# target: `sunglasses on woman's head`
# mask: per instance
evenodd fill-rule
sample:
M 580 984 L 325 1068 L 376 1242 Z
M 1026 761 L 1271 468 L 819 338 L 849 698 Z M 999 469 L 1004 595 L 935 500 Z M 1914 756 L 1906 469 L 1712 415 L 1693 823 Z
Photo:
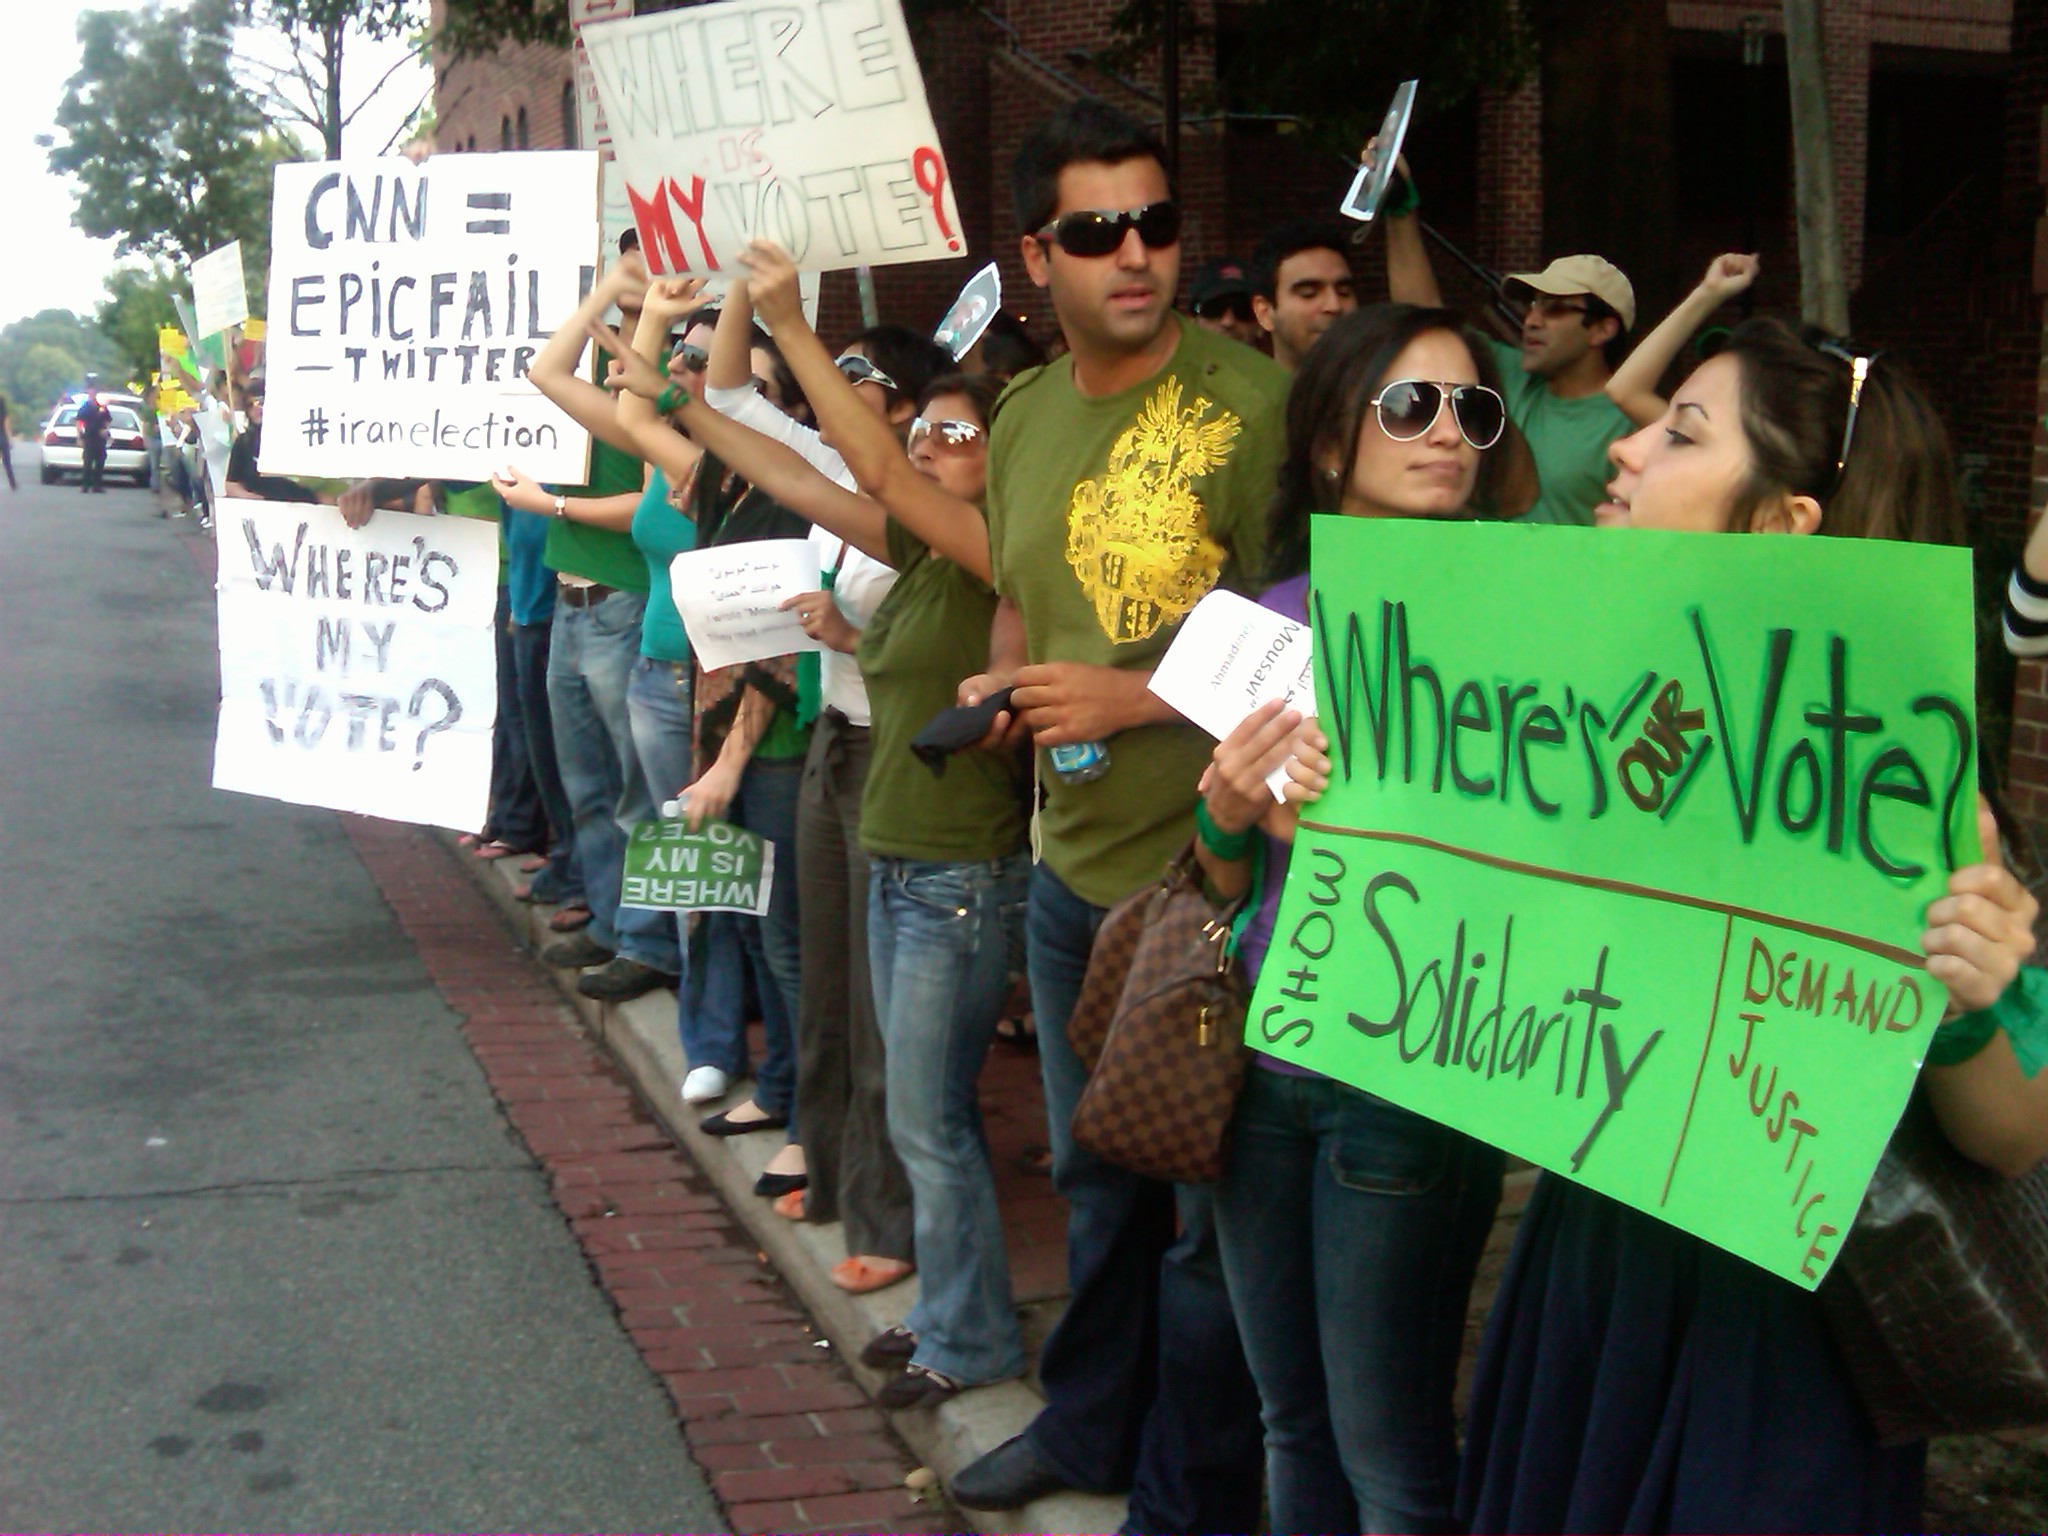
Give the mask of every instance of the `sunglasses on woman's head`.
M 857 385 L 864 382 L 872 382 L 888 390 L 897 390 L 901 388 L 893 378 L 874 364 L 862 354 L 848 353 L 836 359 L 836 366 L 849 383 Z
M 907 437 L 906 448 L 912 452 L 927 438 L 933 438 L 935 448 L 959 449 L 971 445 L 983 436 L 983 429 L 975 423 L 956 419 L 929 420 L 920 416 L 913 420 Z
M 1135 228 L 1146 249 L 1162 249 L 1177 244 L 1181 231 L 1181 212 L 1177 203 L 1170 199 L 1127 210 L 1079 210 L 1065 214 L 1035 233 L 1038 241 L 1056 244 L 1068 254 L 1078 257 L 1099 257 L 1111 255 L 1123 246 L 1127 232 Z
M 1505 429 L 1506 413 L 1502 396 L 1490 387 L 1476 384 L 1456 384 L 1417 380 L 1401 380 L 1386 384 L 1372 402 L 1382 431 L 1392 440 L 1404 442 L 1420 439 L 1432 428 L 1448 400 L 1457 428 L 1468 444 L 1479 451 L 1492 447 Z

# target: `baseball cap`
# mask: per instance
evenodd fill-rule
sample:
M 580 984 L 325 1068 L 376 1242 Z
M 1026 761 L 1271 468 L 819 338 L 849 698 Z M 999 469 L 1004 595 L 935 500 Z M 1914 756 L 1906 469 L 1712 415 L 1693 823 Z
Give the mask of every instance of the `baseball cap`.
M 1634 292 L 1629 279 L 1611 263 L 1597 255 L 1579 254 L 1556 258 L 1540 272 L 1508 275 L 1503 282 L 1502 293 L 1511 300 L 1526 300 L 1532 292 L 1556 296 L 1587 294 L 1600 299 L 1619 316 L 1623 332 L 1633 328 L 1636 312 Z
M 1222 257 L 1210 261 L 1199 270 L 1190 288 L 1190 305 L 1198 313 L 1215 300 L 1233 297 L 1250 298 L 1255 291 L 1246 267 L 1234 257 Z

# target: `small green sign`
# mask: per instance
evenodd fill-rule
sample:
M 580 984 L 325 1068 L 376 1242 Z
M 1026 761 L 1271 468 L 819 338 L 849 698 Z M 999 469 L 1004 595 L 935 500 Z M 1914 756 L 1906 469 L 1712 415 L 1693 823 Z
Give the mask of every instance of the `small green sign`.
M 1946 997 L 1919 963 L 1923 910 L 1976 848 L 1973 609 L 1967 551 L 1880 542 L 1318 518 L 1310 614 L 1319 712 L 1337 767 L 1329 792 L 1305 812 L 1246 1030 L 1252 1047 L 1362 1087 L 1601 1190 L 1810 1288 L 1826 1274 L 1911 1089 Z
M 774 844 L 743 828 L 713 820 L 692 833 L 684 821 L 664 819 L 635 824 L 625 854 L 620 906 L 631 908 L 682 911 L 730 911 L 760 916 L 767 911 L 774 878 Z

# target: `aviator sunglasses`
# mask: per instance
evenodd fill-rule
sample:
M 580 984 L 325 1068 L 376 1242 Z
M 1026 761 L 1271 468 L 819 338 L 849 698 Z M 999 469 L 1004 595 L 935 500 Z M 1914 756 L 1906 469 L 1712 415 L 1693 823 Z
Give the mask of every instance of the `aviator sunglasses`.
M 906 450 L 914 452 L 920 443 L 929 438 L 935 438 L 935 448 L 958 449 L 970 446 L 983 436 L 983 429 L 975 423 L 956 419 L 929 420 L 920 416 L 912 421 L 907 437 Z
M 1386 384 L 1372 402 L 1382 431 L 1391 439 L 1402 442 L 1417 440 L 1431 429 L 1448 400 L 1458 430 L 1469 445 L 1478 450 L 1488 449 L 1498 441 L 1504 430 L 1507 415 L 1501 394 L 1484 385 L 1440 383 L 1423 380 L 1401 380 Z
M 1143 245 L 1149 249 L 1160 249 L 1176 245 L 1181 233 L 1181 212 L 1177 203 L 1169 199 L 1128 210 L 1079 210 L 1065 214 L 1035 233 L 1039 241 L 1053 243 L 1075 257 L 1101 257 L 1115 253 L 1123 244 L 1127 232 L 1135 228 Z

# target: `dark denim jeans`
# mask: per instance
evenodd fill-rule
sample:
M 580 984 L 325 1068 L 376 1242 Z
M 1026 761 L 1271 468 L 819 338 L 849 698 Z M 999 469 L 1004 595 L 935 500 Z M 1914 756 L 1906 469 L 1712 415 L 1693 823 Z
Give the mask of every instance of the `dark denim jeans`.
M 552 621 L 528 625 L 512 624 L 510 634 L 515 683 L 511 701 L 501 700 L 501 708 L 516 708 L 522 719 L 526 749 L 550 833 L 547 866 L 533 877 L 535 899 L 547 902 L 581 901 L 585 898 L 581 870 L 576 860 L 574 822 L 557 757 L 548 692 L 548 663 L 551 649 Z
M 1036 1450 L 1074 1486 L 1101 1491 L 1130 1488 L 1128 1528 L 1146 1532 L 1251 1531 L 1260 1516 L 1261 1456 L 1256 1394 L 1240 1345 L 1215 1239 L 1212 1189 L 1159 1183 L 1107 1164 L 1074 1144 L 1070 1120 L 1087 1078 L 1065 1032 L 1104 910 L 1083 902 L 1042 864 L 1031 871 L 1027 908 L 1027 958 L 1047 1105 L 1055 1188 L 1068 1202 L 1068 1260 L 1071 1300 L 1040 1355 L 1040 1376 L 1048 1403 L 1027 1431 Z
M 689 1067 L 714 1066 L 735 1079 L 747 1075 L 745 997 L 750 970 L 764 1029 L 764 1055 L 755 1075 L 754 1100 L 764 1111 L 791 1116 L 790 1140 L 796 1140 L 794 1009 L 800 985 L 795 850 L 796 805 L 803 768 L 801 760 L 763 762 L 757 759 L 748 764 L 725 818 L 774 844 L 774 865 L 768 914 L 706 913 L 698 926 L 697 945 L 679 1019 L 681 1040 Z
M 1253 1066 L 1233 1121 L 1230 1165 L 1217 1194 L 1216 1216 L 1230 1292 L 1262 1404 L 1271 1520 L 1275 1531 L 1452 1532 L 1458 1471 L 1453 1392 L 1474 1275 L 1501 1193 L 1503 1153 L 1372 1095 L 1328 1079 L 1284 1075 Z
M 619 908 L 627 827 L 656 814 L 632 739 L 627 704 L 629 673 L 638 656 L 645 595 L 617 590 L 589 608 L 558 602 L 554 616 L 548 670 L 548 694 L 558 763 L 575 830 L 577 855 L 592 916 L 589 933 L 596 942 L 669 975 L 679 975 L 682 964 L 671 914 Z
M 522 851 L 543 851 L 548 845 L 548 827 L 528 747 L 523 711 L 518 706 L 516 644 L 511 628 L 509 588 L 500 584 L 493 624 L 500 706 L 494 720 L 489 810 L 483 832 L 486 839 L 502 841 Z
M 1008 993 L 1010 958 L 1021 922 L 1028 864 L 1023 854 L 999 861 L 938 863 L 874 857 L 868 908 L 871 970 L 886 1055 L 888 1135 L 907 1175 L 913 1199 L 919 1294 L 905 1322 L 918 1338 L 914 1361 L 972 1386 L 1019 1376 L 1026 1364 L 976 1085 Z

